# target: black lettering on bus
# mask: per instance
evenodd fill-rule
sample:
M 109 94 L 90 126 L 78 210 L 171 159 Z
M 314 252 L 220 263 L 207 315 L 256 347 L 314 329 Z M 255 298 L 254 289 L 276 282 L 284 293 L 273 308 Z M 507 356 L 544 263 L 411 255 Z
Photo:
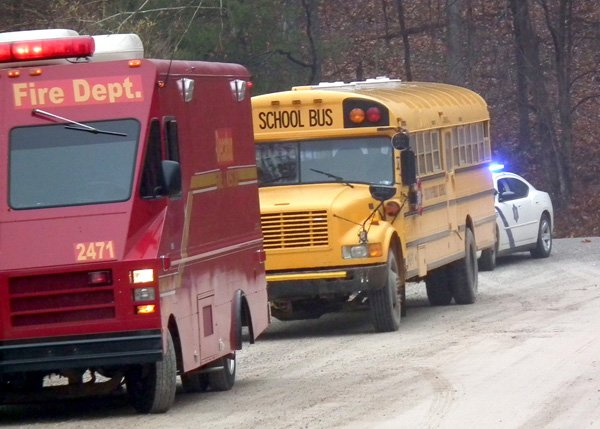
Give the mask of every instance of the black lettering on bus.
M 332 111 L 331 109 L 309 109 L 309 123 L 311 127 L 319 126 L 321 127 L 326 126 L 330 126 L 333 124 Z
M 259 124 L 259 128 L 262 129 L 293 128 L 301 128 L 305 127 L 302 121 L 301 110 L 295 110 L 293 111 L 261 112 L 258 114 Z

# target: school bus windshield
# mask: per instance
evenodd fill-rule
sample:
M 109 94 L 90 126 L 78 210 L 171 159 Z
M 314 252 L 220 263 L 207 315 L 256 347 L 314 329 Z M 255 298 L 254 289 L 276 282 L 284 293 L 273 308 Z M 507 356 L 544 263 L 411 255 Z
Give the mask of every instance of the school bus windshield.
M 130 198 L 140 126 L 136 119 L 117 120 L 85 123 L 97 132 L 83 128 L 60 124 L 14 128 L 10 133 L 9 192 L 9 204 L 14 209 L 31 209 L 124 201 Z
M 319 183 L 328 182 L 381 184 L 390 185 L 394 183 L 393 152 L 389 137 L 363 137 L 347 139 L 326 139 L 299 141 L 273 142 L 257 144 L 257 163 L 259 174 L 259 181 L 261 186 Z

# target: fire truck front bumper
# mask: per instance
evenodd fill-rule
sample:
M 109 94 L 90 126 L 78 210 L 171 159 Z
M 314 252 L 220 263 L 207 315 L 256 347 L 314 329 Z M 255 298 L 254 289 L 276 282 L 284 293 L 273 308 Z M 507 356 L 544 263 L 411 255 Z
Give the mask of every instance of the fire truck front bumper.
M 0 343 L 0 374 L 27 371 L 55 371 L 71 368 L 83 368 L 121 366 L 159 361 L 162 357 L 162 338 L 160 329 L 147 331 L 123 332 L 111 334 L 102 334 L 48 338 L 32 340 L 21 340 L 5 341 Z
M 313 271 L 275 272 L 267 273 L 268 295 L 270 300 L 332 296 L 348 295 L 357 292 L 383 288 L 387 279 L 387 263 L 373 265 Z

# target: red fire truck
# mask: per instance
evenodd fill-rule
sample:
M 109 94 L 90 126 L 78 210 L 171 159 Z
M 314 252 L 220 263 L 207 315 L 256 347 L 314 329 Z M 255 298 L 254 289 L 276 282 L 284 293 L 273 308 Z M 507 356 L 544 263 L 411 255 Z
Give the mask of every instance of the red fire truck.
M 115 389 L 124 383 L 134 408 L 143 413 L 165 412 L 173 404 L 178 374 L 185 391 L 230 389 L 235 381 L 236 354 L 245 339 L 252 343 L 269 322 L 251 117 L 249 71 L 235 64 L 143 59 L 143 46 L 137 35 L 81 36 L 69 29 L 0 33 L 0 171 L 4 172 L 0 187 L 0 400 L 5 403 L 45 395 L 76 395 Z

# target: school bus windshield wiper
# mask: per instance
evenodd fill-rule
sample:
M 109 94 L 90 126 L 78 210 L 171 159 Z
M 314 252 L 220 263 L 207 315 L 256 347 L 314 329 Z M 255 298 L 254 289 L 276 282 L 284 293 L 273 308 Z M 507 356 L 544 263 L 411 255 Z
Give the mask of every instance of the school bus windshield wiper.
M 344 178 L 332 174 L 327 172 L 311 168 L 310 169 L 311 171 L 324 175 L 337 181 L 337 182 L 341 182 L 348 186 L 352 188 L 354 187 L 351 183 L 347 182 Z
M 122 136 L 126 137 L 128 135 L 125 133 L 98 129 L 55 114 L 39 109 L 33 109 L 32 114 L 46 117 L 52 119 L 65 122 L 72 125 L 65 126 L 66 129 L 89 132 L 95 134 L 106 134 L 111 135 Z

